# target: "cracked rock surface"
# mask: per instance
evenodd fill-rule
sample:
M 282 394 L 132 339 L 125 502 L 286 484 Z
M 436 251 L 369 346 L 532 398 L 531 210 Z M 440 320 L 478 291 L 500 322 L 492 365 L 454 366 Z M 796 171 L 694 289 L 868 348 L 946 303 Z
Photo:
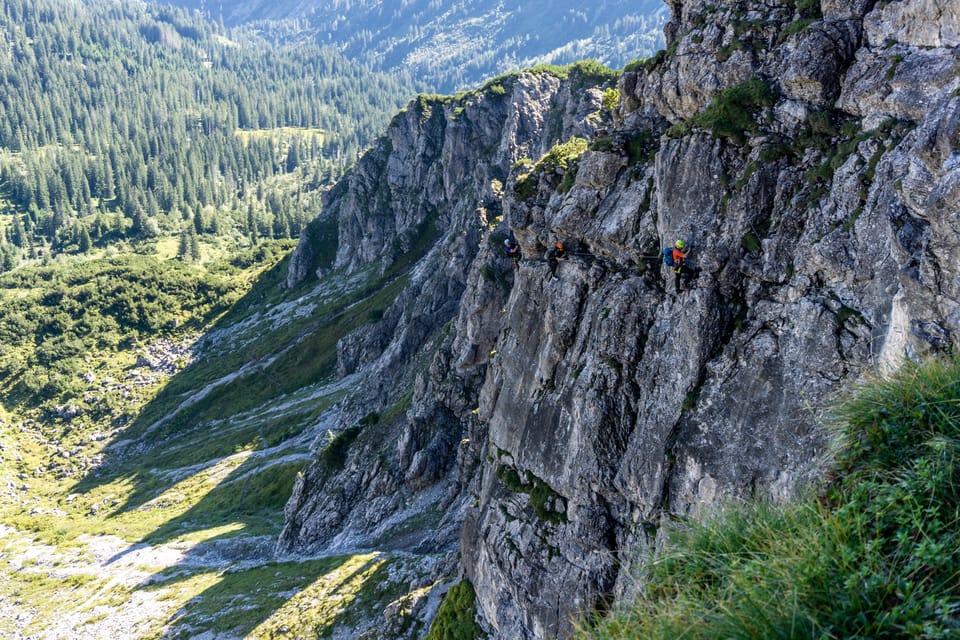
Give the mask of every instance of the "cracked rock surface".
M 637 590 L 635 567 L 663 541 L 664 527 L 677 518 L 694 518 L 727 500 L 754 497 L 785 500 L 822 473 L 827 439 L 819 415 L 844 382 L 953 347 L 960 325 L 960 8 L 950 0 L 822 2 L 822 16 L 804 20 L 788 1 L 716 3 L 672 0 L 668 55 L 619 77 L 620 106 L 611 113 L 600 107 L 603 86 L 573 75 L 519 74 L 501 88 L 443 101 L 415 103 L 395 119 L 386 136 L 331 193 L 325 208 L 340 221 L 336 270 L 388 269 L 432 223 L 436 233 L 401 294 L 378 323 L 346 338 L 339 347 L 342 373 L 356 372 L 360 380 L 343 405 L 342 427 L 354 424 L 371 408 L 386 410 L 404 396 L 403 412 L 354 444 L 340 471 L 313 463 L 296 486 L 279 548 L 288 551 L 378 545 L 395 524 L 432 512 L 416 535 L 394 539 L 401 548 L 459 550 L 461 572 L 474 584 L 480 621 L 495 639 L 568 638 L 575 618 Z M 740 105 L 751 120 L 733 134 L 697 116 L 754 79 L 770 89 L 770 100 Z M 677 294 L 658 253 L 680 236 L 689 242 L 696 279 Z M 590 148 L 561 168 L 539 159 L 572 135 L 587 139 Z M 306 235 L 291 264 L 290 284 L 312 277 L 317 259 Z M 552 278 L 541 256 L 559 238 L 572 253 Z M 515 271 L 497 246 L 508 233 L 519 241 L 525 258 Z

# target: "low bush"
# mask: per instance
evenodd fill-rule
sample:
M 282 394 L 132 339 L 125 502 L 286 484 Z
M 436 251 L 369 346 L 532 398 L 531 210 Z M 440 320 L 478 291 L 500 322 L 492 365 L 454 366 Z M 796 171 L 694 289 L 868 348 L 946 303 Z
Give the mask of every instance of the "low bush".
M 342 470 L 345 465 L 347 452 L 351 444 L 355 441 L 362 431 L 362 427 L 358 425 L 343 430 L 331 438 L 329 442 L 320 455 L 320 461 L 327 467 L 334 470 Z
M 473 587 L 469 582 L 464 580 L 450 588 L 445 595 L 425 640 L 474 640 L 485 637 L 481 629 L 475 620 L 475 593 Z
M 748 133 L 753 133 L 759 130 L 756 118 L 761 108 L 772 106 L 775 100 L 775 95 L 769 83 L 759 78 L 753 78 L 717 94 L 706 108 L 692 119 L 695 124 L 710 129 L 715 136 L 728 138 L 738 145 L 745 144 Z

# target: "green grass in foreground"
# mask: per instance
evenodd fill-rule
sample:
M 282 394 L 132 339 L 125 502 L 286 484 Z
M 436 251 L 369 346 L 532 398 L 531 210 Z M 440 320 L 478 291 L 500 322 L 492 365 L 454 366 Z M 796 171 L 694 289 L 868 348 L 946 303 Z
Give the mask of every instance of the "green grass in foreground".
M 652 564 L 643 579 L 648 585 L 645 596 L 579 634 L 580 639 L 661 638 L 731 639 L 960 638 L 960 374 L 959 359 L 905 367 L 895 376 L 865 384 L 838 408 L 838 443 L 833 476 L 820 495 L 789 505 L 752 504 L 735 507 L 676 536 L 670 551 Z

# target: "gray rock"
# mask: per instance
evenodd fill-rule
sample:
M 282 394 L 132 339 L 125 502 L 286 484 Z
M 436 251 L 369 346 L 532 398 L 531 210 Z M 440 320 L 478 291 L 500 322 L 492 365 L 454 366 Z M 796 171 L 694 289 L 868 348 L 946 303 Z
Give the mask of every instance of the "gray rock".
M 781 86 L 787 98 L 803 100 L 815 106 L 822 107 L 832 104 L 839 95 L 842 74 L 852 59 L 859 40 L 859 22 L 852 21 L 832 21 L 813 25 L 805 32 L 791 37 L 784 46 L 785 53 L 779 78 Z
M 903 0 L 896 2 L 883 3 L 864 17 L 864 26 L 869 46 L 879 47 L 890 40 L 919 47 L 955 47 L 960 45 L 960 7 L 952 0 Z
M 339 470 L 312 463 L 295 486 L 278 546 L 283 553 L 390 545 L 409 550 L 460 550 L 461 570 L 475 586 L 480 620 L 496 639 L 570 638 L 575 618 L 643 589 L 631 577 L 665 542 L 670 521 L 698 517 L 734 498 L 788 499 L 822 474 L 828 438 L 818 416 L 843 384 L 908 360 L 951 350 L 960 327 L 960 125 L 956 3 L 931 0 L 823 2 L 824 20 L 800 24 L 789 3 L 670 1 L 669 56 L 620 78 L 621 103 L 611 123 L 598 116 L 600 90 L 542 74 L 520 74 L 501 96 L 490 93 L 413 104 L 393 122 L 385 137 L 328 196 L 326 207 L 341 223 L 336 267 L 353 273 L 372 265 L 384 271 L 414 245 L 427 224 L 438 223 L 404 290 L 378 323 L 343 339 L 338 350 L 342 374 L 353 371 L 360 381 L 345 400 L 337 429 L 348 428 L 374 409 L 388 418 L 364 428 Z M 693 118 L 726 90 L 754 77 L 769 83 L 777 104 L 753 111 L 745 145 Z M 594 148 L 576 159 L 571 177 L 540 173 L 518 194 L 518 159 L 536 160 L 571 134 L 590 138 Z M 690 243 L 694 281 L 675 294 L 672 273 L 660 267 L 660 250 L 681 236 Z M 515 272 L 490 242 L 491 230 L 518 238 L 525 258 Z M 541 255 L 559 237 L 573 250 L 551 278 Z M 312 249 L 304 238 L 290 272 L 291 283 L 310 277 Z

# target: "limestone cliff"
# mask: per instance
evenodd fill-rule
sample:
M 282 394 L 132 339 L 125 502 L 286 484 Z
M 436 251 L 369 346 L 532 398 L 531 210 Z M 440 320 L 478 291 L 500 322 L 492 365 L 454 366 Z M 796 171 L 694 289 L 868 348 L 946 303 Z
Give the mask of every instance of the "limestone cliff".
M 350 463 L 342 470 L 319 464 L 308 470 L 290 502 L 286 531 L 280 543 L 280 550 L 326 549 L 332 546 L 415 545 L 416 541 L 394 539 L 394 531 L 405 522 L 443 521 L 440 534 L 430 536 L 429 549 L 456 543 L 462 514 L 456 511 L 442 518 L 470 474 L 456 466 L 462 431 L 476 422 L 475 410 L 485 362 L 477 350 L 461 356 L 462 344 L 477 336 L 487 344 L 496 339 L 508 281 L 497 266 L 487 270 L 489 230 L 502 224 L 502 190 L 514 162 L 544 155 L 556 141 L 573 135 L 590 136 L 597 125 L 600 93 L 593 78 L 575 73 L 571 82 L 587 88 L 577 92 L 551 72 L 505 78 L 475 93 L 455 99 L 421 96 L 393 121 L 386 134 L 329 196 L 324 215 L 338 219 L 338 248 L 331 268 L 340 273 L 374 272 L 407 284 L 379 322 L 359 329 L 338 344 L 338 371 L 344 376 L 360 370 L 363 381 L 343 403 L 339 430 L 368 425 L 352 450 Z M 308 230 L 292 258 L 288 286 L 293 286 L 323 262 Z
M 362 381 L 342 405 L 341 428 L 364 422 L 342 468 L 316 461 L 295 487 L 280 548 L 287 551 L 390 544 L 417 550 L 459 548 L 462 570 L 476 587 L 480 619 L 496 638 L 566 638 L 572 620 L 636 589 L 634 565 L 656 548 L 664 526 L 728 499 L 751 496 L 787 497 L 822 472 L 825 440 L 818 414 L 841 382 L 953 345 L 960 323 L 960 10 L 952 0 L 711 2 L 672 0 L 667 52 L 620 75 L 618 106 L 610 112 L 601 107 L 602 88 L 583 75 L 524 74 L 464 98 L 421 100 L 395 119 L 384 139 L 330 195 L 325 214 L 338 216 L 339 244 L 333 268 L 347 273 L 373 267 L 386 275 L 403 259 L 418 259 L 405 289 L 377 324 L 340 342 L 341 373 L 357 372 Z M 696 280 L 677 294 L 658 252 L 680 236 L 691 244 Z M 320 261 L 306 235 L 291 267 L 290 285 L 309 277 Z M 574 250 L 552 279 L 540 255 L 558 238 Z M 520 241 L 525 258 L 517 272 L 499 257 L 498 241 L 509 232 Z M 588 142 L 554 146 L 575 137 Z

